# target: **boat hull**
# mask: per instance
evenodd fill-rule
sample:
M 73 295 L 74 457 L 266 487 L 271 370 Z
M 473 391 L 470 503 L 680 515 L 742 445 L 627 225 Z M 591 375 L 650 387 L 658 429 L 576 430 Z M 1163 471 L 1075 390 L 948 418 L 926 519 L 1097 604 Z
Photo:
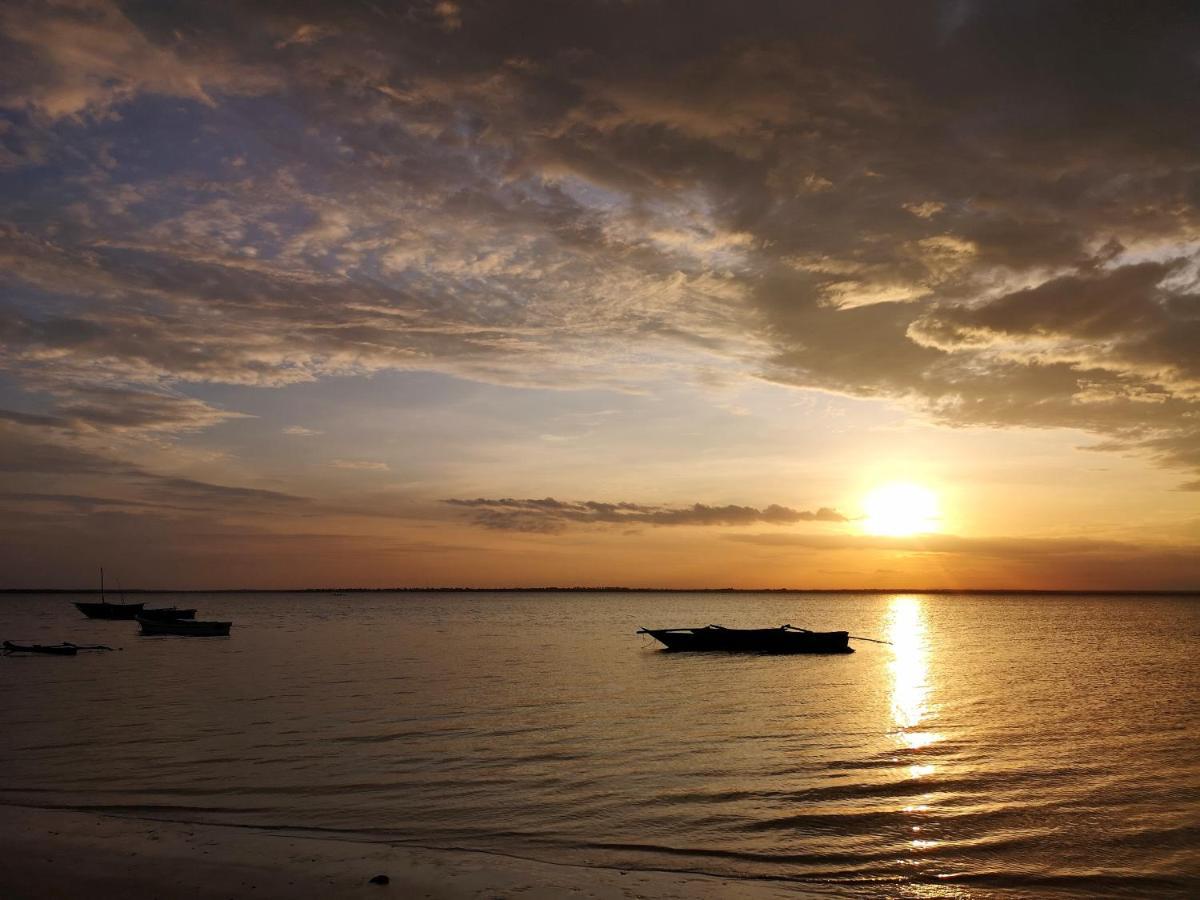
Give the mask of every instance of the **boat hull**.
M 813 632 L 787 628 L 757 629 L 729 629 L 716 626 L 708 626 L 703 628 L 681 629 L 643 629 L 638 633 L 647 633 L 664 645 L 668 652 L 723 652 L 777 654 L 829 654 L 854 652 L 848 643 L 849 632 Z
M 179 620 L 173 621 L 158 621 L 139 617 L 138 621 L 143 636 L 177 636 L 200 637 L 228 636 L 232 623 L 228 622 Z
M 75 656 L 77 652 L 76 646 L 63 644 L 59 645 L 25 645 L 17 644 L 7 641 L 3 641 L 3 649 L 6 654 L 13 653 L 34 653 L 47 655 L 70 656 Z
M 154 621 L 164 621 L 169 622 L 183 620 L 191 620 L 195 619 L 196 609 L 190 609 L 161 608 L 163 609 L 144 609 L 138 614 L 138 618 L 148 619 Z
M 74 602 L 75 607 L 88 618 L 112 620 L 131 620 L 136 618 L 142 611 L 144 604 L 140 603 L 132 604 L 115 604 L 104 602 Z

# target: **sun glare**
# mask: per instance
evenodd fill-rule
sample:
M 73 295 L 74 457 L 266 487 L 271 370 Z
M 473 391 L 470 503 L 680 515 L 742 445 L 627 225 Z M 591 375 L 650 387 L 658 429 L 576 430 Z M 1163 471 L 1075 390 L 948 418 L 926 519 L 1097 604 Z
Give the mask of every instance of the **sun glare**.
M 923 486 L 906 482 L 893 482 L 878 487 L 869 492 L 863 500 L 863 508 L 865 512 L 864 530 L 869 534 L 889 536 L 906 536 L 938 530 L 940 517 L 938 501 L 934 492 Z

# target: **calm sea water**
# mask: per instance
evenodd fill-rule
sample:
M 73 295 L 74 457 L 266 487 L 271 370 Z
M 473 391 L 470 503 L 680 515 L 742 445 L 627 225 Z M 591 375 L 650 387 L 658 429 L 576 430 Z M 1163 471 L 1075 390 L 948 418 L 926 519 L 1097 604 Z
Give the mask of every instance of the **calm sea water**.
M 382 594 L 192 595 L 146 599 L 201 608 L 201 616 L 235 620 L 229 639 L 139 638 L 134 623 L 85 621 L 64 596 L 0 596 L 0 638 L 109 643 L 122 651 L 69 658 L 0 658 L 0 802 L 215 823 L 307 829 L 348 838 L 487 850 L 575 864 L 709 873 L 842 896 L 1200 896 L 1200 597 L 696 594 Z M 636 627 L 704 625 L 795 625 L 887 639 L 849 655 L 781 657 L 663 654 Z

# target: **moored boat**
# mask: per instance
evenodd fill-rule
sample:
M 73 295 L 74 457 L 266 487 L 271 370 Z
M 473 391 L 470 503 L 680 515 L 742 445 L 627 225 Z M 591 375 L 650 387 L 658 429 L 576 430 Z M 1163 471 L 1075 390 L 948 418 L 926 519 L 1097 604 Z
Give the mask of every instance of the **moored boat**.
M 95 603 L 81 602 L 73 603 L 86 617 L 94 619 L 119 620 L 130 620 L 135 618 L 143 611 L 144 603 L 126 604 L 117 604 L 104 601 Z
M 19 653 L 32 653 L 49 655 L 72 656 L 76 655 L 78 649 L 75 645 L 69 644 L 50 645 L 30 644 L 26 645 L 14 643 L 6 640 L 2 643 L 4 655 Z
M 93 619 L 116 620 L 132 620 L 143 610 L 144 603 L 109 603 L 105 596 L 103 568 L 100 572 L 100 602 L 74 602 L 75 607 L 87 617 Z
M 142 609 L 138 617 L 158 621 L 167 621 L 190 620 L 195 619 L 196 609 L 180 609 L 172 607 L 170 608 Z
M 844 631 L 816 632 L 788 625 L 765 629 L 735 629 L 711 624 L 700 628 L 640 629 L 637 633 L 650 635 L 664 645 L 667 651 L 677 652 L 696 651 L 715 651 L 778 654 L 822 653 L 849 653 L 854 651 L 848 644 L 850 634 Z
M 233 622 L 180 620 L 164 621 L 159 621 L 138 616 L 137 619 L 143 636 L 228 636 Z

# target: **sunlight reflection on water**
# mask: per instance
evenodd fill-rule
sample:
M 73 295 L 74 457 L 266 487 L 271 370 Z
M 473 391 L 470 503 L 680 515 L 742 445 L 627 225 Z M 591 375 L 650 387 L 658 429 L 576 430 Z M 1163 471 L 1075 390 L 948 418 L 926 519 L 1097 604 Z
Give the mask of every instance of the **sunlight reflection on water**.
M 893 658 L 890 665 L 893 678 L 892 693 L 892 714 L 901 748 L 916 751 L 941 740 L 941 735 L 923 728 L 931 714 L 929 706 L 929 651 L 921 599 L 913 596 L 897 596 L 891 600 L 889 612 L 889 639 L 892 644 Z M 923 770 L 932 767 L 913 766 Z
M 890 601 L 888 615 L 888 633 L 893 655 L 890 665 L 892 677 L 892 716 L 895 727 L 894 733 L 903 756 L 910 756 L 930 747 L 942 739 L 942 735 L 928 729 L 929 721 L 932 717 L 929 680 L 929 646 L 921 598 L 911 596 L 897 596 Z M 932 794 L 921 798 L 922 802 L 902 807 L 911 819 L 907 829 L 913 836 L 908 843 L 909 848 L 917 853 L 938 847 L 940 841 L 915 836 L 922 832 L 931 810 Z M 928 762 L 914 761 L 907 766 L 907 779 L 912 780 L 927 778 L 936 772 L 936 766 Z

